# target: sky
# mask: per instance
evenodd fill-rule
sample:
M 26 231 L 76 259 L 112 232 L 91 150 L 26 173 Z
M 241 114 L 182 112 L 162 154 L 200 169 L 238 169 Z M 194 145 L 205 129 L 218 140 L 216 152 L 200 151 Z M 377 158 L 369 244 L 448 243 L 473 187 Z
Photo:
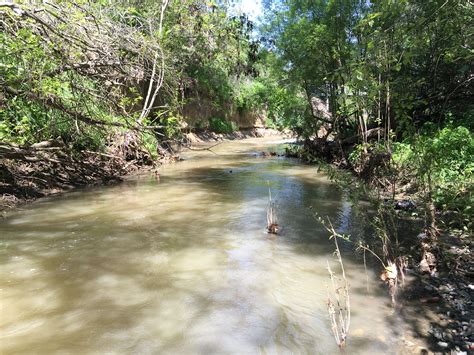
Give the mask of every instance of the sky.
M 263 14 L 263 10 L 261 0 L 241 0 L 241 8 L 242 12 L 246 13 L 249 15 L 249 19 L 254 21 L 258 18 L 257 17 L 262 15 Z

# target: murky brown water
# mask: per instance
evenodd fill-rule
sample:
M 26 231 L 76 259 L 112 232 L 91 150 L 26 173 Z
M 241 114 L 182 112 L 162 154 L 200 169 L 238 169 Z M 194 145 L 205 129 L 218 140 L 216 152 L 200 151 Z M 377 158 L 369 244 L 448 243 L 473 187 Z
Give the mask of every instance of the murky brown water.
M 135 178 L 120 185 L 72 192 L 59 197 L 44 199 L 13 213 L 0 223 L 1 281 L 0 354 L 34 353 L 39 354 L 287 354 L 291 353 L 324 354 L 338 353 L 330 328 L 326 308 L 328 276 L 325 260 L 333 261 L 333 246 L 326 233 L 312 217 L 313 211 L 330 216 L 337 226 L 349 232 L 357 233 L 358 227 L 351 217 L 351 209 L 340 191 L 313 167 L 282 158 L 260 159 L 251 153 L 275 147 L 275 143 L 267 138 L 222 144 L 214 149 L 219 155 L 208 152 L 187 152 L 187 161 L 162 168 L 159 182 L 152 177 Z M 368 286 L 363 266 L 347 250 L 345 258 L 351 286 L 352 304 L 352 322 L 348 348 L 349 354 L 389 354 L 403 351 L 400 338 L 407 330 L 392 312 L 387 295 L 378 286 L 377 278 L 370 270 Z M 278 203 L 279 222 L 284 228 L 281 236 L 270 236 L 265 229 L 269 185 Z

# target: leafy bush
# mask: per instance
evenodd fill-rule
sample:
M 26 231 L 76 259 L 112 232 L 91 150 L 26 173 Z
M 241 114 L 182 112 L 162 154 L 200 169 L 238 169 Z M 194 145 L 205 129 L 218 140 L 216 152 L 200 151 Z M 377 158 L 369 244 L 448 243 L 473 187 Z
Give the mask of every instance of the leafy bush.
M 243 110 L 247 110 L 263 108 L 265 102 L 268 96 L 268 87 L 261 82 L 256 80 L 252 80 L 244 83 L 241 85 L 238 93 L 236 96 L 235 101 L 238 109 Z
M 181 133 L 181 123 L 183 119 L 181 115 L 171 115 L 167 117 L 162 119 L 160 123 L 164 126 L 164 132 L 167 138 L 176 138 L 180 137 Z
M 224 104 L 232 99 L 234 91 L 229 81 L 228 76 L 224 68 L 221 67 L 218 62 L 214 62 L 206 64 L 189 68 L 189 75 L 195 79 L 199 85 L 199 91 L 204 96 L 210 97 L 218 105 Z
M 78 151 L 84 150 L 97 151 L 102 151 L 105 149 L 106 141 L 103 131 L 97 128 L 89 126 L 84 129 L 83 130 L 80 135 L 77 136 L 72 143 L 73 150 Z
M 348 157 L 349 161 L 353 166 L 357 168 L 361 168 L 366 162 L 370 155 L 380 153 L 386 153 L 386 146 L 381 143 L 376 142 L 372 143 L 364 144 L 364 143 L 356 145 L 350 153 Z
M 353 150 L 350 153 L 348 157 L 350 163 L 354 166 L 359 163 L 362 157 L 364 150 L 364 144 L 359 144 L 355 146 L 354 146 Z
M 411 161 L 415 166 L 419 177 L 424 185 L 432 189 L 434 201 L 438 207 L 463 210 L 472 208 L 473 177 L 474 167 L 474 136 L 466 127 L 460 126 L 458 127 L 447 127 L 431 135 L 423 135 L 416 138 L 413 143 L 413 153 Z
M 401 167 L 406 165 L 409 164 L 410 160 L 412 157 L 413 152 L 411 144 L 407 143 L 395 142 L 392 146 L 392 159 L 394 163 Z
M 156 139 L 153 135 L 149 133 L 146 133 L 142 135 L 142 142 L 141 142 L 143 146 L 150 155 L 154 160 L 159 158 L 158 148 Z
M 447 210 L 457 210 L 468 216 L 473 214 L 474 206 L 473 197 L 474 189 L 473 184 L 474 162 L 474 137 L 468 128 L 462 126 L 454 127 L 450 126 L 440 130 L 431 125 L 423 128 L 422 133 L 408 141 L 403 142 L 393 142 L 391 150 L 391 154 L 394 172 L 404 172 L 405 178 L 416 178 L 419 183 L 419 192 L 426 195 L 430 190 L 432 200 L 436 207 Z M 365 150 L 372 153 L 386 149 L 383 144 L 373 143 L 368 145 L 360 144 L 355 147 L 349 155 L 349 160 L 354 167 L 360 167 L 366 157 Z
M 231 133 L 238 130 L 239 129 L 238 125 L 234 122 L 228 121 L 220 117 L 214 117 L 209 119 L 209 129 L 214 132 L 217 133 Z
M 17 97 L 8 101 L 4 107 L 0 109 L 0 114 L 1 118 L 0 125 L 0 141 L 5 141 L 20 144 L 34 143 L 43 139 L 44 139 L 46 133 L 44 129 L 48 121 L 48 111 L 46 111 L 38 105 L 26 101 Z

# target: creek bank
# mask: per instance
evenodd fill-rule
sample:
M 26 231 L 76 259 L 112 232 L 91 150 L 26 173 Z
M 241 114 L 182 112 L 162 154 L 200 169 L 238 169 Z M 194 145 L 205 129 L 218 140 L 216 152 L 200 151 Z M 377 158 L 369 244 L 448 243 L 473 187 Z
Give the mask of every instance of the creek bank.
M 85 150 L 78 151 L 69 148 L 61 142 L 50 140 L 27 146 L 22 146 L 0 143 L 0 212 L 8 209 L 33 200 L 80 187 L 110 184 L 122 181 L 122 177 L 141 170 L 150 170 L 156 168 L 156 164 L 149 153 L 142 149 L 136 141 L 130 139 L 126 144 L 117 144 L 109 146 L 106 152 L 100 152 Z
M 217 133 L 207 130 L 196 131 L 186 134 L 187 142 L 194 143 L 217 142 L 228 140 L 237 140 L 251 138 L 258 138 L 275 136 L 292 137 L 292 134 L 289 132 L 282 132 L 271 128 L 256 127 L 252 128 L 243 129 L 230 133 Z
M 179 156 L 172 153 L 155 160 L 150 153 L 144 150 L 135 138 L 129 133 L 125 136 L 114 139 L 114 143 L 107 147 L 106 152 L 98 152 L 86 150 L 77 151 L 69 148 L 61 142 L 52 140 L 42 142 L 27 146 L 14 145 L 0 142 L 0 213 L 5 213 L 9 209 L 40 198 L 64 192 L 81 187 L 119 183 L 127 176 L 144 173 L 153 173 L 158 174 L 159 165 L 179 160 Z M 273 129 L 261 128 L 252 128 L 225 134 L 220 134 L 208 131 L 185 134 L 189 145 L 210 142 L 272 136 L 282 136 L 281 132 Z
M 403 305 L 401 313 L 407 323 L 412 324 L 417 336 L 427 339 L 430 346 L 430 350 L 437 353 L 469 354 L 474 350 L 474 311 L 473 307 L 474 283 L 474 264 L 472 258 L 472 238 L 458 231 L 447 230 L 438 237 L 437 246 L 439 259 L 437 265 L 437 273 L 433 275 L 421 271 L 418 262 L 420 258 L 420 250 L 416 244 L 408 251 L 411 262 L 410 272 L 411 280 L 400 291 L 398 297 Z
M 436 353 L 468 354 L 474 351 L 474 313 L 472 300 L 474 299 L 474 263 L 472 259 L 472 237 L 466 232 L 454 227 L 453 213 L 449 211 L 436 211 L 436 218 L 441 228 L 431 249 L 436 255 L 434 270 L 424 255 L 423 245 L 427 243 L 426 229 L 410 241 L 411 245 L 402 251 L 409 263 L 407 268 L 412 280 L 398 292 L 398 302 L 402 305 L 400 313 L 413 328 L 417 336 L 427 339 L 431 350 Z M 298 158 L 305 162 L 326 165 L 327 169 L 337 175 L 344 171 L 349 172 L 350 178 L 334 179 L 342 187 L 353 189 L 355 185 L 366 185 L 365 193 L 376 188 L 379 192 L 376 198 L 380 203 L 393 210 L 396 218 L 410 218 L 415 215 L 421 216 L 428 211 L 423 210 L 424 204 L 410 180 L 396 180 L 395 171 L 392 176 L 387 176 L 390 166 L 390 155 L 380 152 L 368 153 L 359 165 L 352 165 L 347 158 L 353 148 L 353 142 L 336 142 L 318 138 L 301 142 L 287 149 L 287 156 Z M 425 324 L 421 325 L 420 317 L 425 317 Z

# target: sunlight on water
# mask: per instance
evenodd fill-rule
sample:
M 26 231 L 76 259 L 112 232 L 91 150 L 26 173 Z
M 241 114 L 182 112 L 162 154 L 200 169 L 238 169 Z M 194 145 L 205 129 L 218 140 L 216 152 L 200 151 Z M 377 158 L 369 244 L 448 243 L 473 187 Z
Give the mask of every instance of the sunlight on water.
M 216 147 L 214 152 L 185 152 L 186 161 L 162 168 L 160 180 L 147 176 L 139 176 L 117 186 L 74 191 L 59 197 L 44 199 L 12 214 L 0 223 L 2 272 L 1 281 L 0 354 L 46 353 L 226 354 L 339 353 L 331 334 L 326 308 L 328 275 L 325 260 L 333 261 L 333 246 L 324 230 L 314 220 L 313 211 L 330 216 L 339 228 L 354 234 L 361 230 L 341 192 L 313 167 L 300 165 L 293 160 L 259 157 L 254 153 L 271 148 L 269 139 L 254 139 L 241 142 L 225 143 Z M 374 273 L 369 271 L 369 286 L 362 263 L 346 248 L 345 260 L 351 286 L 353 321 L 348 346 L 351 354 L 397 353 L 401 349 L 397 339 L 407 331 L 392 311 Z M 281 236 L 266 235 L 265 230 L 269 186 L 277 203 L 278 218 L 283 229 Z

